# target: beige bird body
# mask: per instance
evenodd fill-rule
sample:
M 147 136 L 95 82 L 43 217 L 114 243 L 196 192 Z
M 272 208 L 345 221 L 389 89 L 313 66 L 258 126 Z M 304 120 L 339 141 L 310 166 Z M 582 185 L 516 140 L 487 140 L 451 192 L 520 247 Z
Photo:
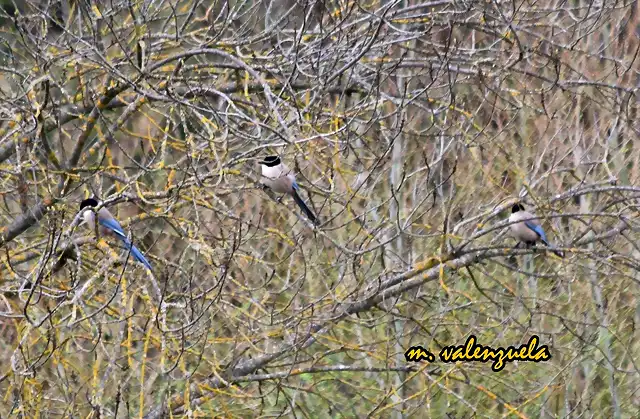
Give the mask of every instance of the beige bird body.
M 295 177 L 292 173 L 290 168 L 283 163 L 271 167 L 263 164 L 261 167 L 262 174 L 261 183 L 265 185 L 277 193 L 282 193 L 293 194 L 294 191 Z
M 284 164 L 278 156 L 267 156 L 264 160 L 260 162 L 261 166 L 261 183 L 277 193 L 283 193 L 291 195 L 296 203 L 313 223 L 317 223 L 317 218 L 298 193 L 299 187 L 296 182 L 295 176 L 289 167 Z

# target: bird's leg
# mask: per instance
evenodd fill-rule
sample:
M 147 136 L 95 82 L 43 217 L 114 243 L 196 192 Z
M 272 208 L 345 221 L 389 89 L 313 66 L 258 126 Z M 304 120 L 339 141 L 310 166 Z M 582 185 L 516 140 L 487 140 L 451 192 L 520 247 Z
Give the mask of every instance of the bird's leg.
M 514 254 L 510 254 L 507 258 L 507 260 L 510 264 L 515 265 L 516 265 L 516 255 Z M 517 249 L 520 247 L 521 243 L 522 242 L 518 241 L 515 246 L 512 247 L 513 250 Z

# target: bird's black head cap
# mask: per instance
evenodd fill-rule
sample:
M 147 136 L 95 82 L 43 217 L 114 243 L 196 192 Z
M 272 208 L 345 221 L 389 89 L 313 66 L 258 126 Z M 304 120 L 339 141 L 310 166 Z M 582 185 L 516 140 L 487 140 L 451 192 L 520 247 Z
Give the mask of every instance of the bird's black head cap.
M 519 203 L 512 205 L 512 213 L 517 213 L 515 212 L 523 211 L 525 210 L 523 205 Z
M 279 156 L 273 155 L 269 156 L 266 156 L 260 163 L 269 167 L 273 167 L 278 165 L 281 164 L 281 160 Z
M 92 198 L 87 198 L 89 199 L 84 199 L 80 204 L 80 208 L 81 210 L 85 208 L 86 207 L 96 207 L 98 206 L 98 202 L 96 199 Z

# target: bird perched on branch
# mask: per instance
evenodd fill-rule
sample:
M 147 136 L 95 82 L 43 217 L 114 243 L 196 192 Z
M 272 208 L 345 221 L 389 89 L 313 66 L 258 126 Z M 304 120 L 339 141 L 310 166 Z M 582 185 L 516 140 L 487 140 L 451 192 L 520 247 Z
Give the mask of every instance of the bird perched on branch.
M 148 270 L 152 269 L 150 264 L 143 255 L 138 248 L 134 246 L 128 238 L 122 227 L 111 213 L 105 208 L 100 208 L 96 213 L 95 209 L 98 205 L 97 199 L 89 198 L 82 201 L 80 205 L 80 210 L 82 213 L 83 222 L 89 225 L 91 229 L 95 229 L 96 214 L 100 228 L 100 234 L 114 235 L 120 239 L 128 250 L 130 250 L 135 260 L 143 264 Z
M 317 223 L 317 218 L 311 210 L 302 199 L 298 193 L 299 187 L 292 172 L 281 160 L 279 156 L 272 155 L 266 157 L 260 162 L 261 166 L 262 176 L 261 183 L 277 193 L 283 193 L 291 195 L 296 203 L 313 223 Z
M 519 203 L 512 205 L 512 212 L 509 218 L 509 222 L 514 222 L 510 226 L 511 234 L 519 241 L 518 245 L 522 242 L 528 247 L 533 245 L 537 242 L 541 242 L 549 248 L 554 253 L 560 257 L 564 257 L 564 253 L 550 245 L 548 241 L 539 219 L 531 219 L 536 217 L 529 212 L 525 210 L 523 205 Z

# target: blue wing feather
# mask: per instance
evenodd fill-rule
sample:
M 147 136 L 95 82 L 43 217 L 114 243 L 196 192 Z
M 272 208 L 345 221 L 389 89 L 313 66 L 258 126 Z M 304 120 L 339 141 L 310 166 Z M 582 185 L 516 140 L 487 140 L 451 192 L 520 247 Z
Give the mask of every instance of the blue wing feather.
M 99 217 L 99 224 L 112 231 L 118 236 L 122 239 L 127 240 L 127 237 L 119 223 L 114 219 L 106 219 Z
M 548 244 L 547 240 L 546 235 L 544 231 L 540 225 L 537 225 L 530 221 L 525 221 L 525 225 L 530 229 L 537 233 L 543 243 Z
M 99 219 L 99 223 L 106 228 L 114 232 L 121 240 L 124 244 L 128 250 L 130 249 L 134 259 L 142 263 L 149 270 L 151 270 L 151 265 L 146 259 L 137 247 L 133 246 L 124 232 L 120 224 L 115 219 L 111 218 L 112 219 Z

